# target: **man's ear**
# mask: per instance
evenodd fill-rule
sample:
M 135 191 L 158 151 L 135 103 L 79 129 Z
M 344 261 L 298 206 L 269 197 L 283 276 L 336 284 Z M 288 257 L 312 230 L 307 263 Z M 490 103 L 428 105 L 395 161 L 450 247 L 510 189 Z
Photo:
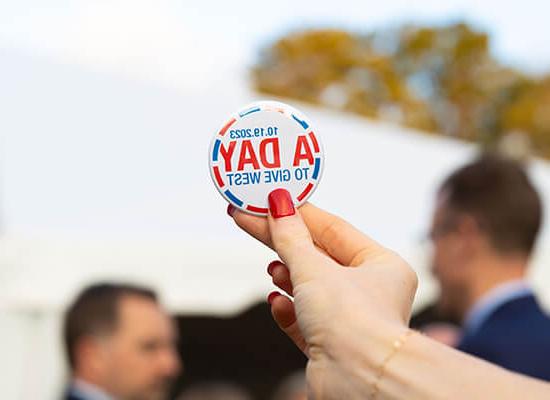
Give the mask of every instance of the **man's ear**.
M 465 257 L 472 257 L 477 255 L 486 245 L 486 238 L 476 219 L 468 215 L 464 215 L 460 217 L 457 226 L 457 231 L 461 239 L 461 251 Z
M 90 335 L 81 337 L 76 344 L 75 351 L 76 364 L 78 368 L 84 371 L 88 374 L 94 374 L 94 376 L 101 374 L 104 368 L 105 364 L 106 351 L 104 350 L 105 345 L 101 339 Z

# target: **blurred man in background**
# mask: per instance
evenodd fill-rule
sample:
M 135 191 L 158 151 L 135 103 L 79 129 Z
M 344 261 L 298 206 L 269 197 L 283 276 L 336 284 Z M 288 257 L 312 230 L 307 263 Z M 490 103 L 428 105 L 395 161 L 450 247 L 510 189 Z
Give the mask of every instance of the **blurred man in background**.
M 104 283 L 88 287 L 81 293 L 67 311 L 64 323 L 64 337 L 67 355 L 71 371 L 71 384 L 66 395 L 66 400 L 161 400 L 167 398 L 172 381 L 181 370 L 176 348 L 177 335 L 171 319 L 158 303 L 155 293 L 148 289 L 129 285 Z
M 518 372 L 550 381 L 550 320 L 539 306 L 531 288 L 525 280 L 529 259 L 541 225 L 542 209 L 540 198 L 521 166 L 515 162 L 491 155 L 486 155 L 458 170 L 445 180 L 438 193 L 437 202 L 430 235 L 434 245 L 433 271 L 441 286 L 441 296 L 438 304 L 442 313 L 449 317 L 463 322 L 463 332 L 456 346 L 461 350 Z

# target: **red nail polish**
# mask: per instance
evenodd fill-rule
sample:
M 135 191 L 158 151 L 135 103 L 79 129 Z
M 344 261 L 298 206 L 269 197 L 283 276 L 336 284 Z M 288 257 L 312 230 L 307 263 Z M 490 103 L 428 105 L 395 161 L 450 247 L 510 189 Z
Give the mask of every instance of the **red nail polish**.
M 275 298 L 281 295 L 279 292 L 273 291 L 275 292 L 271 292 L 268 297 L 267 300 L 270 305 L 272 304 Z
M 268 198 L 271 215 L 275 218 L 280 218 L 290 216 L 295 214 L 295 209 L 294 204 L 289 192 L 284 189 L 276 189 L 269 194 Z
M 234 213 L 236 209 L 232 204 L 228 204 L 227 210 L 227 214 L 231 217 L 233 217 L 233 213 Z
M 273 261 L 270 263 L 269 264 L 267 268 L 267 271 L 270 276 L 272 276 L 272 274 L 274 267 L 280 263 L 279 261 Z

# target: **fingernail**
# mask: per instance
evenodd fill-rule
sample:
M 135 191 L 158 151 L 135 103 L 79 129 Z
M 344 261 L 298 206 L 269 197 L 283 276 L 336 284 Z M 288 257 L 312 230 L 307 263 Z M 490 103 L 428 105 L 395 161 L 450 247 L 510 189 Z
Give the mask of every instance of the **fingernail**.
M 270 276 L 272 276 L 272 273 L 274 268 L 278 263 L 279 265 L 279 261 L 273 261 L 270 263 L 269 264 L 267 268 L 267 271 Z
M 275 292 L 271 292 L 268 297 L 267 300 L 270 305 L 272 304 L 275 298 L 281 295 L 279 292 L 273 291 Z
M 233 217 L 233 215 L 236 209 L 232 204 L 228 204 L 227 210 L 227 214 L 231 217 Z
M 290 194 L 287 190 L 283 189 L 276 189 L 269 194 L 268 198 L 271 215 L 275 218 L 280 218 L 290 216 L 295 214 L 295 208 Z

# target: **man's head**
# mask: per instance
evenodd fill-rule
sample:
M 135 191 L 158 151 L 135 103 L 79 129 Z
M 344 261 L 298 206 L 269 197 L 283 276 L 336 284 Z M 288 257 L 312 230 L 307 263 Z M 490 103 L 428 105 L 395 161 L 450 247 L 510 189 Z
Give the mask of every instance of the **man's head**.
M 542 209 L 540 198 L 523 169 L 518 163 L 492 155 L 484 155 L 472 163 L 460 168 L 444 181 L 437 194 L 437 202 L 430 235 L 434 245 L 433 271 L 441 286 L 440 305 L 443 311 L 455 317 L 462 318 L 468 306 L 467 302 L 494 283 L 525 273 L 528 258 L 533 248 L 541 225 Z
M 176 349 L 176 333 L 172 321 L 158 303 L 154 292 L 144 288 L 130 285 L 104 283 L 88 287 L 78 296 L 65 315 L 64 328 L 64 337 L 67 355 L 73 375 L 97 386 L 120 400 L 154 400 L 166 398 L 171 382 L 179 372 L 180 365 Z

